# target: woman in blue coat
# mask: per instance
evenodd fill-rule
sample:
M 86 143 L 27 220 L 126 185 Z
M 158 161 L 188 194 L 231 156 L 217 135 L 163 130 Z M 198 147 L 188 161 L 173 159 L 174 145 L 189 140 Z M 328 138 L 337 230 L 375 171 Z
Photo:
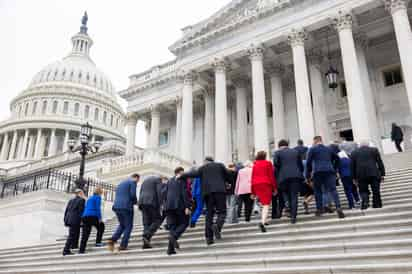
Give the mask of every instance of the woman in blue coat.
M 353 178 L 351 170 L 351 160 L 348 156 L 345 151 L 340 151 L 338 154 L 340 158 L 339 165 L 339 172 L 340 178 L 342 182 L 347 199 L 349 204 L 349 208 L 351 209 L 355 208 L 354 199 L 358 204 L 359 202 L 359 196 L 358 191 L 356 187 L 353 182 Z
M 102 238 L 105 228 L 102 219 L 101 207 L 102 201 L 101 195 L 104 193 L 101 187 L 96 187 L 96 188 L 92 196 L 87 200 L 85 208 L 82 217 L 83 226 L 82 233 L 81 242 L 79 252 L 81 254 L 85 253 L 85 251 L 92 227 L 93 225 L 97 229 L 96 242 L 96 247 L 100 247 L 103 246 L 102 242 Z

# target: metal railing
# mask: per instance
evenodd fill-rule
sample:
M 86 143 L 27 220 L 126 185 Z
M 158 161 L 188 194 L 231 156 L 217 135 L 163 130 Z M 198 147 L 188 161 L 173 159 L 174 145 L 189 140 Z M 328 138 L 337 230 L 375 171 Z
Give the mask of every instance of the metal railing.
M 68 172 L 64 172 L 56 170 L 50 169 L 37 173 L 18 177 L 10 181 L 5 181 L 1 188 L 0 199 L 8 197 L 20 195 L 26 193 L 47 189 L 55 191 L 69 193 L 79 186 L 75 185 L 78 180 L 78 176 Z M 97 186 L 103 188 L 103 193 L 102 198 L 107 201 L 113 201 L 115 196 L 115 186 L 113 185 L 102 182 L 95 179 L 85 178 L 83 189 L 86 195 L 87 196 L 92 195 Z

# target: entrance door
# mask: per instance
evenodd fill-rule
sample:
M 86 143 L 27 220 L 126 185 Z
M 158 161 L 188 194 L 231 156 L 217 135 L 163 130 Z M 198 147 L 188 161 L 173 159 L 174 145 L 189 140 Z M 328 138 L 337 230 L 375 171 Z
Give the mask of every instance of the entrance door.
M 340 132 L 339 134 L 341 138 L 347 141 L 354 141 L 353 131 L 351 129 L 349 130 L 345 130 Z

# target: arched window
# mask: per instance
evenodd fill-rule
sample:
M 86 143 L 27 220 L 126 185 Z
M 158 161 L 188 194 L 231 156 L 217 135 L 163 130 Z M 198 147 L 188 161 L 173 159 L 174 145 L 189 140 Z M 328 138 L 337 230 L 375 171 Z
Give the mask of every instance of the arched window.
M 97 108 L 95 108 L 94 115 L 94 120 L 97 121 L 99 120 L 99 109 Z
M 119 128 L 119 118 L 117 118 L 116 121 L 116 128 Z
M 38 103 L 36 100 L 33 105 L 32 111 L 32 115 L 35 115 L 37 111 L 37 107 Z
M 107 120 L 107 113 L 105 110 L 103 113 L 103 123 L 106 124 Z
M 22 107 L 23 106 L 19 105 L 18 112 L 18 116 L 19 118 L 22 114 Z
M 111 113 L 110 120 L 110 126 L 113 127 L 114 119 L 113 113 L 112 115 Z
M 80 105 L 79 103 L 75 103 L 74 108 L 74 115 L 77 116 L 79 115 Z
M 28 116 L 29 103 L 27 103 L 25 104 L 24 115 L 27 116 Z
M 85 107 L 84 114 L 84 119 L 88 119 L 89 117 L 90 108 L 87 104 Z
M 46 114 L 47 110 L 47 106 L 48 102 L 45 100 L 44 99 L 42 106 L 42 114 Z
M 58 105 L 58 101 L 54 100 L 56 101 L 53 101 L 53 104 L 52 113 L 55 114 L 57 113 Z
M 68 114 L 69 104 L 69 102 L 67 101 L 64 102 L 63 110 L 63 114 Z

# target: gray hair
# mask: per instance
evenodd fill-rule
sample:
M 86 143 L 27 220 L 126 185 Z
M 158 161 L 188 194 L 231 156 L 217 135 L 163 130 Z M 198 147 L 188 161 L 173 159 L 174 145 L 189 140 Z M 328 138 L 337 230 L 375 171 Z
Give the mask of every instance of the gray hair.
M 359 143 L 359 144 L 361 147 L 365 147 L 370 145 L 370 142 L 367 140 L 361 140 Z

